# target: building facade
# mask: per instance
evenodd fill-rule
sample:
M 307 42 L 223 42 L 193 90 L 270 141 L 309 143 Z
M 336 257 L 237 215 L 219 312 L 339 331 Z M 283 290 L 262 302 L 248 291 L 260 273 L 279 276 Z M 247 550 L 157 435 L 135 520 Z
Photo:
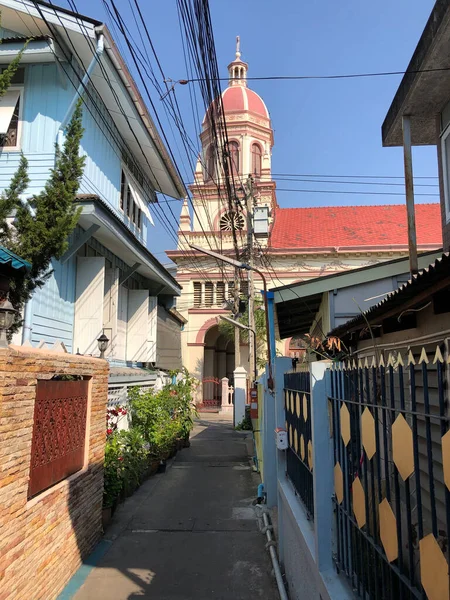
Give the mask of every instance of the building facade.
M 294 208 L 281 208 L 277 203 L 275 182 L 272 176 L 271 163 L 274 136 L 269 111 L 260 96 L 249 88 L 247 82 L 248 64 L 242 61 L 238 47 L 235 59 L 228 65 L 229 83 L 222 96 L 228 139 L 228 155 L 238 202 L 231 208 L 226 196 L 225 177 L 218 163 L 218 149 L 214 142 L 214 123 L 211 106 L 204 118 L 200 135 L 202 152 L 197 162 L 193 184 L 190 188 L 192 195 L 192 207 L 185 201 L 181 213 L 177 249 L 166 252 L 177 265 L 177 280 L 183 289 L 177 308 L 188 321 L 182 336 L 183 358 L 185 366 L 198 378 L 207 382 L 231 376 L 235 366 L 234 343 L 219 332 L 220 315 L 229 314 L 223 303 L 232 295 L 236 285 L 233 269 L 189 248 L 189 243 L 232 256 L 236 243 L 244 258 L 247 245 L 247 216 L 245 199 L 248 177 L 252 176 L 253 240 L 255 263 L 265 274 L 270 288 L 402 257 L 408 253 L 406 211 L 403 205 Z M 434 250 L 442 246 L 438 203 L 417 206 L 418 246 L 421 251 Z M 289 356 L 289 339 L 279 343 L 278 352 Z M 248 282 L 242 276 L 239 283 L 243 298 L 248 294 Z M 242 347 L 241 364 L 248 370 L 248 348 Z M 255 290 L 262 290 L 262 282 L 255 272 Z
M 0 63 L 7 66 L 27 39 L 33 36 L 23 55 L 20 68 L 7 92 L 0 100 L 2 151 L 0 155 L 0 191 L 8 186 L 23 153 L 29 161 L 30 184 L 23 199 L 41 191 L 55 162 L 55 143 L 62 144 L 76 101 L 83 97 L 83 135 L 80 152 L 85 156 L 85 166 L 78 197 L 81 215 L 64 257 L 52 264 L 53 272 L 45 286 L 37 291 L 25 309 L 23 330 L 14 342 L 36 344 L 62 342 L 69 352 L 98 355 L 97 339 L 103 331 L 110 340 L 105 356 L 116 365 L 157 364 L 159 355 L 167 355 L 157 351 L 158 323 L 172 332 L 174 322 L 179 330 L 182 324 L 168 312 L 181 288 L 174 278 L 150 253 L 154 228 L 150 207 L 158 191 L 182 199 L 184 189 L 138 90 L 106 26 L 102 23 L 61 8 L 25 0 L 0 2 L 2 18 Z

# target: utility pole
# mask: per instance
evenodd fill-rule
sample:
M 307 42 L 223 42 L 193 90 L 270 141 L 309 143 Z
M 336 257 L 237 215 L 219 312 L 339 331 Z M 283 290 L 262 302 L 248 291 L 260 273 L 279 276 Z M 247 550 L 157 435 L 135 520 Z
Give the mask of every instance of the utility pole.
M 249 372 L 251 378 L 256 370 L 256 363 L 257 357 L 254 350 L 257 346 L 257 340 L 250 340 L 251 335 L 256 337 L 255 332 L 255 326 L 254 303 L 254 270 L 253 272 L 254 262 L 253 233 L 253 180 L 250 174 L 247 180 L 246 200 L 247 220 L 247 235 L 248 257 L 248 264 L 252 268 L 248 270 L 248 299 L 249 329 L 248 333 L 249 339 Z
M 239 269 L 235 267 L 234 284 L 234 313 L 236 316 L 239 312 Z M 234 330 L 235 352 L 235 369 L 241 365 L 240 350 L 240 329 L 235 326 Z

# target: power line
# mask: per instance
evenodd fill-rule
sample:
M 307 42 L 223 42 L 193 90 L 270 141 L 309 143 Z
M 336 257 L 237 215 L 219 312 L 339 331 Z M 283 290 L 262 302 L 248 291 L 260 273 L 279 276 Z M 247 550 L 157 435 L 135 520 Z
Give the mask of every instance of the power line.
M 380 77 L 391 76 L 408 75 L 412 74 L 446 72 L 450 70 L 450 67 L 443 67 L 441 68 L 436 68 L 413 70 L 407 70 L 360 73 L 342 74 L 322 75 L 291 75 L 263 76 L 254 76 L 245 78 L 248 81 L 269 81 L 324 80 L 352 79 L 363 78 Z M 181 79 L 177 81 L 183 85 L 194 82 L 200 82 L 205 80 L 199 78 L 192 78 L 188 79 Z M 218 81 L 227 81 L 229 78 L 218 78 Z
M 370 195 L 393 196 L 400 196 L 404 197 L 406 193 L 400 192 L 372 192 L 366 191 L 344 190 L 324 190 L 310 189 L 288 188 L 278 188 L 277 186 L 277 191 L 289 192 L 308 193 L 338 194 L 355 195 Z M 414 196 L 439 197 L 439 194 L 435 193 L 415 193 Z
M 297 182 L 316 183 L 337 184 L 344 184 L 364 186 L 377 186 L 388 187 L 393 186 L 405 188 L 405 183 L 372 181 L 357 181 L 329 179 L 314 179 L 300 178 L 276 176 L 273 176 L 274 181 Z M 419 184 L 415 183 L 413 187 L 429 187 L 434 188 L 438 187 L 439 183 L 431 184 L 432 183 Z
M 404 176 L 380 175 L 341 175 L 336 174 L 332 175 L 306 174 L 296 174 L 278 173 L 272 172 L 272 176 L 283 177 L 306 177 L 329 178 L 341 178 L 364 179 L 400 179 L 404 180 Z M 438 176 L 414 176 L 414 179 L 438 179 Z

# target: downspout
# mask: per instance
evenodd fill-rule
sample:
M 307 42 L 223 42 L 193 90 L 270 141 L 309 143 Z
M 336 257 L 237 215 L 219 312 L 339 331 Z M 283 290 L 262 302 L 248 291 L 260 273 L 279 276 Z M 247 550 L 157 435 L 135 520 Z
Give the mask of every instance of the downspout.
M 63 143 L 63 138 L 65 129 L 71 117 L 77 101 L 83 96 L 84 90 L 96 65 L 98 62 L 104 51 L 104 37 L 103 33 L 100 33 L 97 39 L 97 45 L 95 53 L 79 85 L 60 125 L 57 135 L 57 143 L 60 148 Z
M 95 53 L 75 93 L 57 132 L 56 142 L 61 149 L 64 139 L 64 132 L 79 98 L 83 95 L 84 89 L 95 67 L 104 51 L 104 36 L 101 32 L 97 39 L 97 45 Z M 31 341 L 32 323 L 32 304 L 33 298 L 31 298 L 26 304 L 24 310 L 24 323 L 22 333 L 22 344 L 28 341 Z

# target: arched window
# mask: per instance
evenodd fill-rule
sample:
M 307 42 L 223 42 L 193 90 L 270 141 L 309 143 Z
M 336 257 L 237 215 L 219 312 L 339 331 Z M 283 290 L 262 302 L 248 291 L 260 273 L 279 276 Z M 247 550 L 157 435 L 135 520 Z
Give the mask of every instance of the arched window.
M 230 168 L 231 172 L 234 176 L 239 174 L 239 144 L 232 140 L 229 144 L 229 148 Z
M 215 176 L 215 163 L 216 165 L 215 156 L 215 149 L 212 143 L 208 148 L 206 154 L 205 168 L 204 179 L 205 182 L 212 181 Z
M 254 143 L 251 147 L 251 172 L 252 176 L 256 178 L 260 178 L 261 174 L 262 162 L 262 155 L 261 148 L 258 144 Z

